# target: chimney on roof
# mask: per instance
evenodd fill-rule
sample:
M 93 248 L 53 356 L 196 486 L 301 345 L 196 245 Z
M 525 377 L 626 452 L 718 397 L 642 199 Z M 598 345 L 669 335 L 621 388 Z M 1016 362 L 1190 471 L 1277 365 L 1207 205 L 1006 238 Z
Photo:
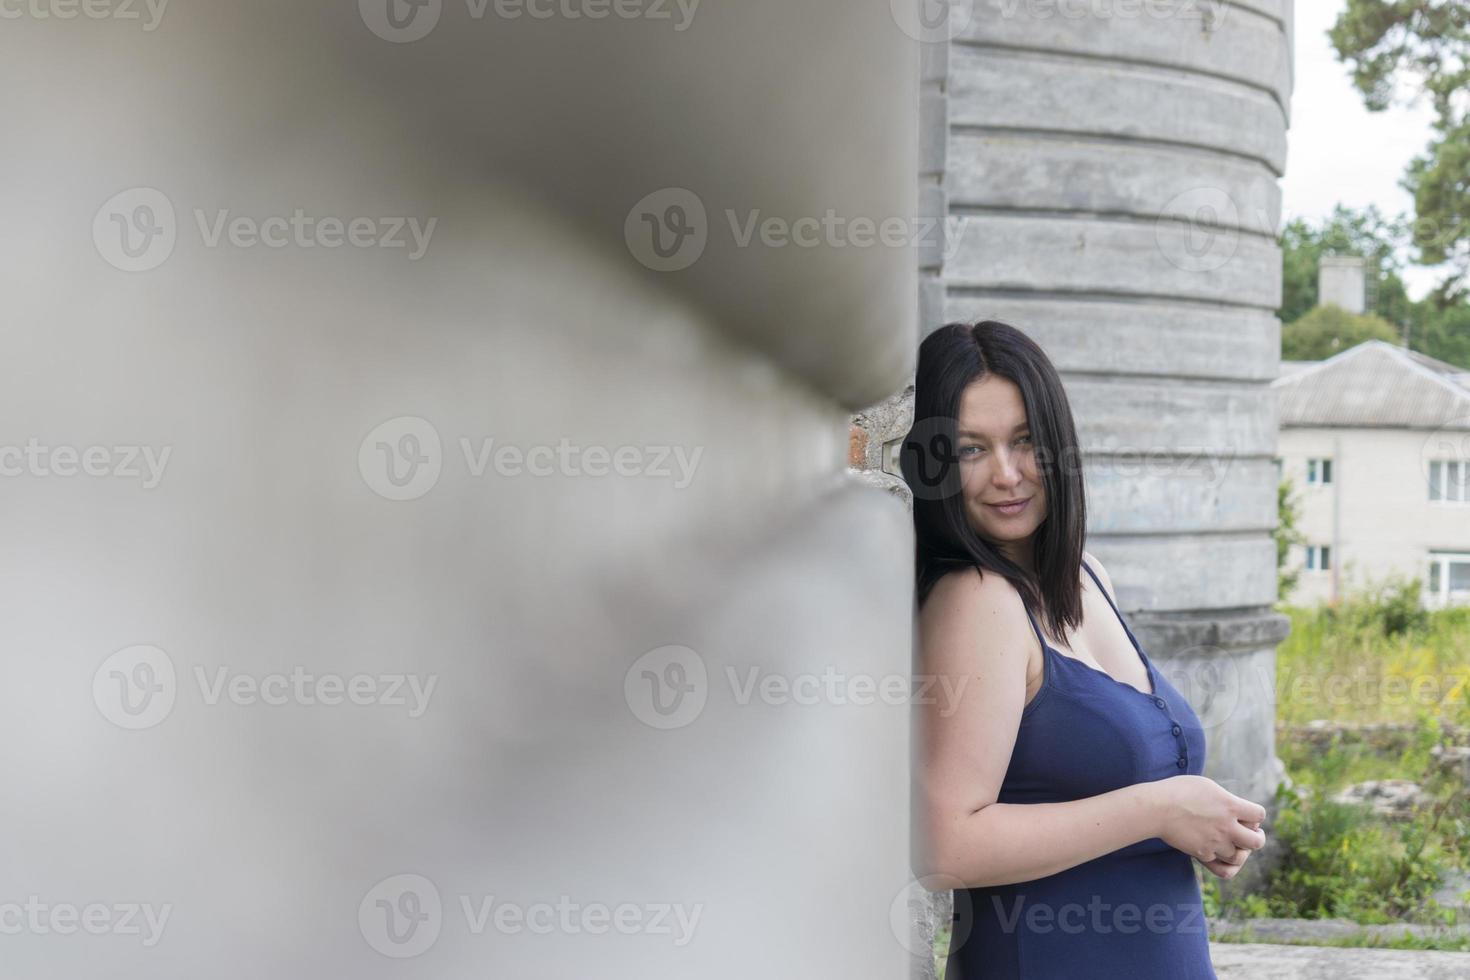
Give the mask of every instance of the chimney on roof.
M 1334 304 L 1354 314 L 1365 313 L 1366 279 L 1366 260 L 1356 256 L 1322 256 L 1319 261 L 1319 305 Z

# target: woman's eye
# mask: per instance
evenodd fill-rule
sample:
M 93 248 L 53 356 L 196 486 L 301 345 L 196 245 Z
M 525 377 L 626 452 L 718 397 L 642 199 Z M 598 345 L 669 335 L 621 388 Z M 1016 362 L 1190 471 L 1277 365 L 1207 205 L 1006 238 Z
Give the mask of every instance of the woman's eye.
M 1030 444 L 1033 439 L 1028 435 L 1019 438 L 1018 442 Z
M 970 446 L 963 446 L 959 448 L 959 453 L 962 457 L 977 454 L 981 451 L 981 447 L 972 445 Z

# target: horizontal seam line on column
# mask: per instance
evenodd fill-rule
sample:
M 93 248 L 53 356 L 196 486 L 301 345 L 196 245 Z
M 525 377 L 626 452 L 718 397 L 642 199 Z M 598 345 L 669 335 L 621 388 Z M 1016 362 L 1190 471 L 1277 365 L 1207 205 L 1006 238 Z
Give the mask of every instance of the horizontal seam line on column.
M 953 42 L 970 50 L 1051 56 L 1059 59 L 1113 64 L 1166 71 L 1174 71 L 1182 74 L 1214 79 L 1265 95 L 1280 112 L 1284 126 L 1289 127 L 1290 121 L 1288 112 L 1275 91 L 1268 85 L 1217 72 L 1207 71 L 1184 65 L 1126 56 L 1097 54 L 1075 50 L 999 43 L 956 37 Z
M 1068 299 L 1075 301 L 1112 302 L 1159 302 L 1212 307 L 1225 311 L 1246 309 L 1276 314 L 1277 307 L 1234 301 L 1208 299 L 1153 293 L 1128 293 L 1098 290 L 1070 290 L 1062 288 L 1038 288 L 1022 286 L 985 285 L 980 283 L 946 280 L 947 292 L 963 296 L 1002 298 Z
M 1205 528 L 1183 528 L 1152 531 L 1099 531 L 1089 530 L 1088 539 L 1100 538 L 1119 539 L 1154 539 L 1162 537 L 1223 537 L 1262 538 L 1270 542 L 1273 529 L 1268 527 L 1237 529 Z
M 1236 0 L 1215 0 L 1220 4 L 1238 9 L 1272 23 L 1286 35 L 1287 31 L 1287 24 L 1282 18 L 1260 10 L 1254 7 L 1241 3 Z
M 1267 387 L 1276 379 L 1277 375 L 1254 377 L 1205 374 L 1177 373 L 1160 373 L 1132 370 L 1115 370 L 1083 368 L 1068 368 L 1057 365 L 1058 373 L 1064 378 L 1073 377 L 1083 380 L 1091 380 L 1150 383 L 1171 382 L 1205 383 L 1220 386 L 1232 386 L 1248 389 Z
M 1160 625 L 1174 624 L 1206 623 L 1218 620 L 1248 618 L 1271 618 L 1276 614 L 1272 606 L 1253 604 L 1251 605 L 1223 607 L 1210 607 L 1198 610 L 1175 610 L 1159 611 L 1137 610 L 1134 614 L 1148 617 L 1151 623 Z M 1236 649 L 1243 653 L 1247 651 L 1240 648 L 1226 648 L 1227 650 Z
M 1125 459 L 1146 456 L 1164 459 L 1196 459 L 1202 455 L 1208 459 L 1256 460 L 1261 461 L 1275 460 L 1273 455 L 1264 453 L 1240 453 L 1225 457 L 1217 455 L 1171 451 L 1166 449 L 1130 453 L 1111 450 L 1091 450 L 1083 448 L 1082 455 L 1084 459 Z
M 1000 205 L 979 205 L 957 204 L 951 199 L 949 211 L 953 215 L 980 217 L 994 215 L 1029 217 L 1047 217 L 1071 220 L 1098 219 L 1129 224 L 1156 224 L 1162 221 L 1184 222 L 1190 220 L 1179 216 L 1161 215 L 1147 216 L 1130 212 L 1056 208 L 1036 208 Z M 1275 245 L 1279 238 L 1273 233 L 1259 231 L 1238 225 L 1234 226 L 1203 221 L 1195 221 L 1199 226 L 1260 238 Z
M 1187 140 L 1175 140 L 1159 137 L 1148 137 L 1096 130 L 1074 130 L 1035 126 L 996 126 L 951 121 L 950 126 L 951 134 L 980 135 L 1022 135 L 1039 137 L 1045 139 L 1078 139 L 1086 141 L 1124 143 L 1158 148 L 1181 149 L 1243 160 L 1263 166 L 1276 180 L 1284 176 L 1269 160 L 1256 155 Z

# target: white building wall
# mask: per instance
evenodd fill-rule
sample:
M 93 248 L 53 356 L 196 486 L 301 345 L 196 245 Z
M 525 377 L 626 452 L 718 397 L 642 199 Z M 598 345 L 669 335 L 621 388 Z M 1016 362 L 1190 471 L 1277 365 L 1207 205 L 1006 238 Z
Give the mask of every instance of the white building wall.
M 1288 428 L 1280 432 L 1279 451 L 1284 475 L 1292 480 L 1301 515 L 1299 527 L 1309 544 L 1332 546 L 1331 570 L 1303 571 L 1290 600 L 1297 604 L 1311 604 L 1365 589 L 1395 575 L 1427 577 L 1430 552 L 1470 552 L 1470 504 L 1429 500 L 1428 479 L 1429 463 L 1437 454 L 1431 433 L 1408 429 Z M 1307 461 L 1312 458 L 1333 459 L 1331 485 L 1307 486 Z M 1305 547 L 1294 547 L 1288 560 L 1289 568 L 1303 568 Z

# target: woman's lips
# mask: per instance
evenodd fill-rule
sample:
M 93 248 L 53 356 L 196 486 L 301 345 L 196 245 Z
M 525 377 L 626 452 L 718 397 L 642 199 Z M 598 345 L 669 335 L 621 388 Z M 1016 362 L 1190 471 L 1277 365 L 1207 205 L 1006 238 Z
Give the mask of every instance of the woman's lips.
M 1013 516 L 1021 514 L 1029 505 L 1032 498 L 1028 498 L 1020 502 L 1007 506 L 992 504 L 987 505 L 1006 516 Z

